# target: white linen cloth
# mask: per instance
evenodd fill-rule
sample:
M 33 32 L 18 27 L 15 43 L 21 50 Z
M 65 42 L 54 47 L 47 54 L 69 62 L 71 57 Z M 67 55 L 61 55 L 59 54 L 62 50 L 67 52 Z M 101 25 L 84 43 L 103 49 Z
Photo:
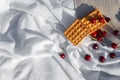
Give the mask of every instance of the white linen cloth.
M 91 41 L 91 40 L 88 35 L 82 42 L 80 46 L 81 47 L 74 46 L 64 37 L 63 32 L 80 14 L 83 15 L 78 11 L 76 15 L 76 5 L 80 5 L 84 3 L 85 4 L 95 6 L 96 6 L 97 8 L 95 0 L 82 0 L 79 2 L 71 0 L 1 0 L 0 7 L 0 80 L 119 80 L 120 76 L 120 63 L 119 65 L 120 59 L 120 53 L 119 55 L 120 50 L 118 49 L 114 51 L 117 52 L 117 58 L 113 59 L 112 60 L 108 58 L 108 53 L 114 50 L 109 47 L 105 46 L 101 46 L 99 42 L 100 48 L 97 53 L 95 51 L 91 49 L 90 45 L 96 41 Z M 107 0 L 106 3 L 110 2 L 113 5 L 112 10 L 109 10 L 110 12 L 105 11 L 105 8 L 101 8 L 101 6 L 103 1 L 105 3 L 103 0 L 99 0 L 101 3 L 98 7 L 106 15 L 107 15 L 111 16 L 114 24 L 116 24 L 116 28 L 120 26 L 119 20 L 119 15 L 120 15 L 119 11 L 120 5 L 119 7 L 120 2 L 119 0 Z M 104 55 L 107 59 L 106 63 L 101 63 L 97 60 L 99 55 Z M 91 54 L 93 59 L 89 62 L 84 60 L 84 55 L 87 54 Z M 65 59 L 61 59 L 59 56 L 60 53 L 65 53 L 66 56 Z M 118 15 L 116 19 L 114 13 L 112 13 L 114 9 L 115 12 L 117 16 Z M 109 8 L 110 4 L 108 4 Z M 83 11 L 85 11 L 84 8 Z

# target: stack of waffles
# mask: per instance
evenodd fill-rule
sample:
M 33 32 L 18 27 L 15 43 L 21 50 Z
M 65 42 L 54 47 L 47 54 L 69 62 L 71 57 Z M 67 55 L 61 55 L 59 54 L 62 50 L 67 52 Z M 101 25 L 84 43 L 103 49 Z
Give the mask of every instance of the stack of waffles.
M 105 25 L 107 24 L 105 23 L 107 23 L 105 19 L 101 13 L 98 9 L 96 9 L 93 11 L 85 17 L 80 20 L 80 19 L 75 20 L 64 32 L 64 34 L 74 45 L 78 45 L 82 40 L 83 38 L 92 33 L 101 28 Z M 101 23 L 100 18 L 102 18 L 102 22 Z M 94 20 L 93 19 L 95 19 L 95 23 Z

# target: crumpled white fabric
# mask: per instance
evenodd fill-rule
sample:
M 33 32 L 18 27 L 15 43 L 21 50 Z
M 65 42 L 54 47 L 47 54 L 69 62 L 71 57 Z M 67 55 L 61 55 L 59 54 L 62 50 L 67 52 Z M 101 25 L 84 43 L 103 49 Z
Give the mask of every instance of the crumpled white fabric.
M 96 43 L 97 42 L 91 40 L 88 35 L 82 42 L 80 46 L 79 44 L 80 47 L 76 46 L 74 46 L 64 37 L 63 33 L 66 28 L 77 18 L 78 18 L 80 14 L 82 15 L 81 12 L 80 12 L 76 10 L 80 8 L 75 8 L 76 6 L 75 5 L 87 4 L 89 5 L 96 6 L 95 1 L 96 0 L 92 0 L 88 2 L 87 1 L 89 0 L 82 0 L 79 2 L 71 0 L 1 0 L 0 15 L 0 80 L 119 80 L 120 76 L 120 70 L 119 66 L 120 66 L 119 62 L 120 62 L 119 54 L 120 50 L 118 49 L 114 52 L 116 52 L 118 56 L 114 59 L 112 60 L 108 58 L 108 53 L 114 50 L 109 47 L 105 46 L 103 46 L 99 43 L 100 48 L 97 52 L 92 49 L 90 47 L 92 43 Z M 99 55 L 104 55 L 107 59 L 106 63 L 101 63 L 97 60 Z M 91 60 L 93 61 L 88 62 L 84 60 L 84 56 L 86 53 L 91 54 L 93 59 Z M 113 2 L 116 4 L 113 9 L 114 11 L 114 9 L 119 11 L 119 0 L 117 0 Z M 113 21 L 114 25 L 116 22 L 118 27 L 119 25 L 119 21 L 116 17 L 116 20 L 114 14 L 111 16 L 114 17 Z M 65 53 L 66 56 L 65 59 L 61 59 L 59 56 L 60 53 Z M 105 15 L 108 15 L 108 12 L 105 12 L 104 9 L 99 6 L 102 11 Z M 108 1 L 108 2 L 112 3 L 112 0 Z M 120 15 L 118 11 L 117 15 Z M 113 13 L 109 13 L 110 16 Z M 84 8 L 83 11 L 85 11 Z

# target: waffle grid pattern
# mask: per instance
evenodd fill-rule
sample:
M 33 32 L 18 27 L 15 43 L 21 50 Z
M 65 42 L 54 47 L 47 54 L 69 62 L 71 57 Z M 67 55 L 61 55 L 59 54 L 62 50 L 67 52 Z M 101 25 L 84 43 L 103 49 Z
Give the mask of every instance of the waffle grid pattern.
M 65 30 L 64 34 L 74 45 L 78 45 L 83 38 L 89 34 L 93 33 L 94 32 L 98 29 L 99 29 L 105 25 L 106 23 L 105 19 L 104 18 L 105 23 L 103 23 L 99 22 L 99 17 L 103 17 L 99 10 L 95 9 L 97 10 L 95 10 L 92 12 L 87 16 L 80 20 L 80 19 L 75 20 L 74 24 L 73 22 L 72 25 Z M 96 18 L 96 23 L 92 24 L 94 23 L 91 23 L 91 20 L 92 18 Z
M 82 19 L 81 20 L 81 21 L 86 27 L 87 28 L 89 29 L 89 34 L 93 33 L 94 32 L 102 27 L 107 23 L 103 16 L 100 12 L 100 11 L 96 9 L 97 10 L 95 10 L 92 12 L 87 16 Z M 91 20 L 92 18 L 96 18 L 96 23 L 92 24 L 94 23 L 91 23 Z M 102 16 L 104 20 L 104 24 L 99 21 L 100 16 L 101 18 Z

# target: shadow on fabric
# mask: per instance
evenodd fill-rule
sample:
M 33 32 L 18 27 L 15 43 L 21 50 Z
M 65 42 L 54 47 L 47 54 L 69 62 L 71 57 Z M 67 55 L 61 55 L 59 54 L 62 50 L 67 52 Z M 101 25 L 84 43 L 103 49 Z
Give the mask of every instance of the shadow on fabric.
M 118 21 L 119 20 L 120 22 L 120 7 L 119 10 L 117 14 L 115 15 Z
M 76 8 L 76 11 L 77 17 L 81 19 L 82 18 L 86 16 L 95 9 L 94 7 L 86 4 L 82 4 Z

